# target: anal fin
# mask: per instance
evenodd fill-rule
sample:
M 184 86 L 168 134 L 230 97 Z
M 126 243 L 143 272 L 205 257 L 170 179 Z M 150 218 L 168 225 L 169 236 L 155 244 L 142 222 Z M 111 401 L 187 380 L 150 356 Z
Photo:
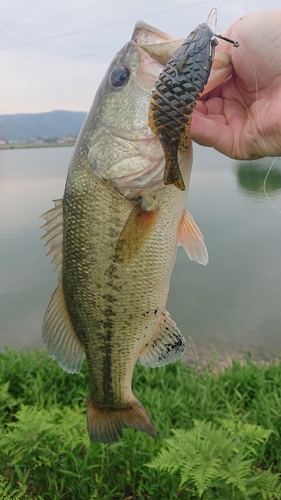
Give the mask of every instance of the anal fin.
M 157 367 L 169 364 L 180 358 L 185 353 L 185 340 L 181 332 L 174 321 L 172 319 L 166 310 L 161 324 L 152 339 L 144 349 L 140 352 L 140 361 L 143 366 L 148 367 Z
M 43 341 L 46 345 L 50 355 L 67 373 L 76 373 L 80 371 L 83 360 L 84 348 L 73 328 L 66 306 L 63 293 L 62 284 L 60 283 L 53 294 L 50 302 L 43 319 Z

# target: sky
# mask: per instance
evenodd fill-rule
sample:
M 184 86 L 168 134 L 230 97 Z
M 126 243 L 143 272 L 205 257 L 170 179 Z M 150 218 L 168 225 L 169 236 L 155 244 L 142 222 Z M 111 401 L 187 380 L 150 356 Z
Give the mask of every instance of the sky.
M 212 8 L 217 8 L 217 24 L 221 33 L 237 19 L 245 14 L 259 10 L 280 8 L 280 0 L 247 0 L 242 1 L 230 0 L 148 0 L 50 0 L 43 2 L 36 0 L 1 0 L 0 13 L 0 114 L 37 113 L 61 109 L 76 111 L 88 111 L 100 82 L 110 62 L 114 56 L 131 37 L 134 25 L 140 19 L 175 37 L 185 37 L 199 24 L 206 21 Z

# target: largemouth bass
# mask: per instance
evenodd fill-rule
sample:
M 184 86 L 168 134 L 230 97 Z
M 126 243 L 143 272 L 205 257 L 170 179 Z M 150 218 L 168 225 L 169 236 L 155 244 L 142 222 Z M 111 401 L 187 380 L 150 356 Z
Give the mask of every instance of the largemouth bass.
M 131 384 L 134 367 L 138 359 L 144 366 L 157 367 L 173 362 L 185 352 L 185 339 L 165 308 L 178 244 L 182 244 L 191 259 L 205 265 L 208 257 L 202 234 L 186 208 L 187 190 L 181 191 L 172 185 L 163 185 L 164 157 L 160 140 L 151 130 L 148 123 L 148 111 L 152 89 L 164 65 L 183 41 L 174 39 L 140 21 L 136 26 L 131 39 L 113 60 L 97 92 L 91 109 L 80 132 L 70 164 L 63 199 L 55 201 L 55 207 L 45 214 L 45 239 L 59 275 L 59 283 L 52 297 L 43 320 L 43 339 L 51 356 L 69 373 L 79 372 L 85 353 L 90 373 L 90 392 L 87 409 L 88 432 L 91 440 L 109 443 L 116 441 L 122 434 L 122 429 L 128 427 L 143 431 L 156 438 L 155 428 L 146 410 L 133 394 Z M 184 183 L 188 189 L 192 162 L 191 144 L 179 160 Z

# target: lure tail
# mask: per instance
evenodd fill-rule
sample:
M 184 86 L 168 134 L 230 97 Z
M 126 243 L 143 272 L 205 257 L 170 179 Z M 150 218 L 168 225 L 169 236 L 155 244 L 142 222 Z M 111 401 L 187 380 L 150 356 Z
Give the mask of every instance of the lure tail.
M 183 179 L 178 162 L 178 154 L 179 140 L 173 142 L 165 143 L 161 141 L 163 147 L 165 158 L 164 183 L 166 185 L 173 184 L 179 189 L 185 191 L 185 185 Z

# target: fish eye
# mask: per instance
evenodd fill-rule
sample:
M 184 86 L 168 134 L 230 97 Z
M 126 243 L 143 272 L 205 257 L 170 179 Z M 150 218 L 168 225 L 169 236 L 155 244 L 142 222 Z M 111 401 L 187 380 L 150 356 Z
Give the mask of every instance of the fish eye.
M 130 73 L 127 67 L 123 66 L 124 65 L 120 65 L 115 67 L 111 73 L 110 78 L 111 84 L 113 88 L 119 88 L 125 85 L 130 77 Z

